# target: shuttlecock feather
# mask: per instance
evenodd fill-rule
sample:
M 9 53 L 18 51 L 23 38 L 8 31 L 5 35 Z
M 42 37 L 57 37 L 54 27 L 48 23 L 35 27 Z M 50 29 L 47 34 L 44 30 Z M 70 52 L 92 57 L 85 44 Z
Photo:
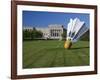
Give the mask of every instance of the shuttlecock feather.
M 64 45 L 65 48 L 71 48 L 69 47 L 68 46 L 74 42 L 77 42 L 83 34 L 87 32 L 89 28 L 87 27 L 86 26 L 84 21 L 80 21 L 80 19 L 76 18 L 74 19 L 70 19 L 70 20 L 67 26 L 67 36 L 66 41 Z M 69 43 L 70 41 L 70 44 Z
M 67 41 L 69 39 L 73 42 L 74 42 L 78 41 L 81 36 L 86 32 L 87 32 L 89 28 L 85 26 L 85 22 L 83 21 L 81 21 L 77 18 L 73 19 L 70 19 L 70 22 L 68 23 L 67 32 Z

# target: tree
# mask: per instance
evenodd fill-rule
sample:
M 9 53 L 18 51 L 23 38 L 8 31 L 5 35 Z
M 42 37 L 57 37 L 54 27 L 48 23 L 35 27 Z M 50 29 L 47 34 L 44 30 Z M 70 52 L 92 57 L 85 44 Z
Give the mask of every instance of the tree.
M 90 31 L 88 30 L 85 34 L 80 37 L 80 40 L 87 41 L 89 41 L 89 35 Z
M 35 39 L 42 38 L 42 34 L 43 35 L 41 31 L 38 31 L 34 29 L 31 33 L 31 39 Z
M 29 31 L 30 30 L 23 30 L 23 40 L 30 40 L 42 38 L 43 33 L 41 31 L 37 31 L 34 27 L 33 30 Z
M 67 31 L 68 30 L 64 29 L 62 35 L 62 39 L 66 39 L 67 35 L 66 37 Z
M 43 34 L 41 31 L 36 31 L 36 37 L 38 38 L 42 38 Z
M 35 39 L 36 37 L 36 30 L 34 29 L 31 33 L 31 39 Z
M 31 35 L 30 37 L 31 33 L 31 32 L 27 30 L 23 30 L 23 40 L 30 39 Z

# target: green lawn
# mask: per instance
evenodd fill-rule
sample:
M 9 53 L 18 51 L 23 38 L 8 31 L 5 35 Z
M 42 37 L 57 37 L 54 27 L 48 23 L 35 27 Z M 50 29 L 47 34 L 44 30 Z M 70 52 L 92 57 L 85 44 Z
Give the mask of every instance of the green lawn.
M 23 44 L 23 68 L 34 68 L 49 67 L 54 67 L 69 66 L 82 66 L 89 65 L 89 42 L 87 41 L 79 41 L 73 44 L 71 49 L 64 49 L 64 41 L 54 40 L 39 40 L 35 41 L 24 41 Z

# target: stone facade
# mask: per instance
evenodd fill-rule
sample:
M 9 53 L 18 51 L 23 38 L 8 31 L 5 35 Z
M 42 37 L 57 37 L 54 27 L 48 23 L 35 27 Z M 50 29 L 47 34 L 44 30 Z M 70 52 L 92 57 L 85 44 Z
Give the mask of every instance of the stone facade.
M 63 29 L 64 29 L 62 25 L 58 25 L 54 24 L 56 25 L 50 25 L 48 26 L 49 30 L 50 38 L 53 39 L 61 39 L 62 37 Z

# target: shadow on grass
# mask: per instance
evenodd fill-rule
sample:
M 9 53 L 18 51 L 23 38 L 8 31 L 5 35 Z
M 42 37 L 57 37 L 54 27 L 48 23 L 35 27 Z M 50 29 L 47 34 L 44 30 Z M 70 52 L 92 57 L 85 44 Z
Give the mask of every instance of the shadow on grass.
M 64 48 L 48 48 L 44 50 L 52 50 L 50 51 L 55 50 L 64 50 Z
M 68 50 L 71 50 L 81 49 L 85 49 L 90 47 L 88 46 L 86 47 L 74 47 L 76 48 L 73 47 Z
M 69 49 L 61 48 L 47 48 L 44 50 L 50 51 L 52 51 L 59 50 L 57 51 L 62 50 L 75 50 L 82 49 L 86 49 L 90 47 L 88 46 L 86 47 L 73 47 Z

